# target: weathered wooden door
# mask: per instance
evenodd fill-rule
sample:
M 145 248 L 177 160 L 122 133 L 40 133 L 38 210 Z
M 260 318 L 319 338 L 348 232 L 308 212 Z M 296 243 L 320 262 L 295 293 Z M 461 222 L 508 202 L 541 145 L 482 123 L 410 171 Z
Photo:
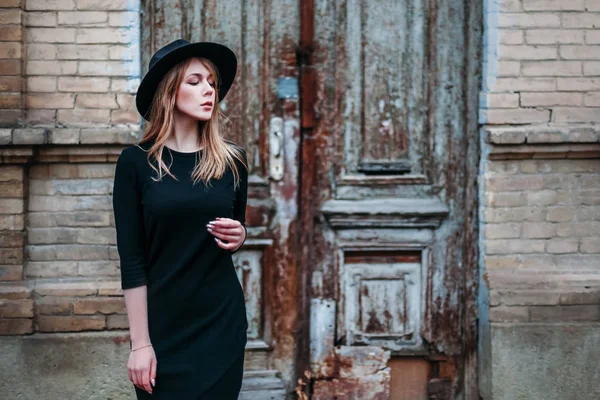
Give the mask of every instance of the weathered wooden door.
M 235 255 L 238 272 L 246 293 L 250 325 L 242 399 L 292 399 L 296 388 L 314 399 L 409 399 L 476 398 L 477 166 L 479 143 L 477 120 L 480 57 L 481 7 L 477 1 L 390 0 L 369 1 L 351 0 L 145 0 L 143 5 L 142 56 L 144 71 L 153 50 L 176 38 L 215 41 L 230 45 L 239 56 L 239 71 L 234 87 L 222 105 L 230 120 L 225 135 L 248 149 L 251 167 L 248 211 L 249 237 L 243 249 Z
M 297 293 L 297 245 L 298 186 L 299 180 L 298 168 L 300 137 L 299 120 L 298 71 L 296 56 L 299 27 L 298 4 L 296 0 L 257 1 L 251 0 L 145 0 L 143 5 L 142 58 L 144 73 L 151 56 L 156 49 L 177 38 L 183 38 L 193 41 L 215 41 L 231 47 L 238 56 L 238 73 L 234 85 L 221 106 L 230 121 L 224 128 L 224 136 L 243 146 L 247 151 L 250 165 L 248 206 L 247 211 L 248 237 L 243 248 L 234 255 L 234 262 L 246 295 L 249 325 L 242 399 L 282 399 L 294 392 L 294 368 L 296 355 Z
M 306 267 L 306 299 L 301 315 L 310 315 L 310 331 L 300 343 L 308 341 L 313 399 L 433 399 L 478 398 L 476 381 L 477 229 L 477 188 L 479 141 L 477 118 L 480 66 L 481 5 L 476 1 L 396 0 L 314 0 L 303 3 L 301 53 L 307 56 L 301 69 L 303 146 L 302 179 L 302 247 L 310 249 L 300 263 Z

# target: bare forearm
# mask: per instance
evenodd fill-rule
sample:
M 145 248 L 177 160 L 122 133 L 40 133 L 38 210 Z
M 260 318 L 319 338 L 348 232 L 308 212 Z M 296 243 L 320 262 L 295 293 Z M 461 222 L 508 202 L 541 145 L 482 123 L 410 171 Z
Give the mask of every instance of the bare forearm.
M 148 328 L 147 305 L 147 285 L 124 290 L 125 299 L 132 344 L 134 348 L 145 345 L 150 343 Z

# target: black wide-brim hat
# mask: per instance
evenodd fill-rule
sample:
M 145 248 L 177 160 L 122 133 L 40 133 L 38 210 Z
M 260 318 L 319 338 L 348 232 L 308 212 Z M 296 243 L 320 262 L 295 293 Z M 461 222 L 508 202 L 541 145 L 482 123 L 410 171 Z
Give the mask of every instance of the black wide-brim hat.
M 234 52 L 226 46 L 215 42 L 197 42 L 193 43 L 183 39 L 177 39 L 156 51 L 150 60 L 148 70 L 141 82 L 136 95 L 136 106 L 138 111 L 144 119 L 149 120 L 153 98 L 159 84 L 168 71 L 180 62 L 191 57 L 201 57 L 209 59 L 217 68 L 218 80 L 218 97 L 221 102 L 231 87 L 235 78 L 237 70 L 237 58 Z

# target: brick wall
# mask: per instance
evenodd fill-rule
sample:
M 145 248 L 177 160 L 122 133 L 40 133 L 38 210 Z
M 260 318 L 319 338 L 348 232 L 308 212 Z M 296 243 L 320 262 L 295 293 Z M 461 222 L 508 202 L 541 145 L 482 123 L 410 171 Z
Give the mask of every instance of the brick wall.
M 22 75 L 23 67 L 23 57 L 24 53 L 22 41 L 23 33 L 23 19 L 22 0 L 3 0 L 0 4 L 0 127 L 5 126 L 13 126 L 19 122 L 24 117 L 23 101 L 23 95 L 24 83 Z M 10 141 L 10 136 L 0 136 L 0 145 Z
M 485 6 L 484 66 L 479 118 L 482 125 L 482 163 L 480 185 L 481 228 L 480 239 L 482 276 L 480 288 L 480 391 L 484 399 L 512 399 L 517 392 L 528 398 L 593 398 L 598 385 L 586 384 L 590 379 L 586 363 L 600 345 L 600 335 L 593 334 L 600 324 L 600 142 L 600 0 L 486 0 Z M 561 369 L 561 383 L 548 377 L 548 371 L 558 365 L 576 365 L 572 370 Z M 544 343 L 552 345 L 552 351 L 546 351 Z
M 487 20 L 485 89 L 482 96 L 481 122 L 488 124 L 524 124 L 600 122 L 600 2 L 595 0 L 502 0 L 498 1 L 488 1 Z
M 123 145 L 136 142 L 140 131 L 140 118 L 135 108 L 134 100 L 140 76 L 139 0 L 39 0 L 7 1 L 0 8 L 0 122 L 0 293 L 0 334 L 116 329 L 127 328 L 127 321 L 120 284 L 119 266 L 111 202 L 115 160 Z

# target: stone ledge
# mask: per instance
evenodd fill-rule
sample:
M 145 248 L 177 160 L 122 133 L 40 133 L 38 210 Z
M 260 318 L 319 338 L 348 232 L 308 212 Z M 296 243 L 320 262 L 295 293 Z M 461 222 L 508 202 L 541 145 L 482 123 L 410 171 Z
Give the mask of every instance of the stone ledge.
M 587 143 L 592 143 L 597 144 L 600 140 L 600 125 L 525 125 L 523 126 L 507 126 L 497 127 L 489 126 L 485 127 L 486 138 L 490 144 L 499 145 L 548 144 Z
M 39 163 L 78 163 L 101 162 L 115 162 L 126 144 L 116 145 L 99 145 L 95 144 L 85 145 L 80 144 L 78 145 L 40 145 L 20 146 L 14 145 L 0 146 L 0 164 L 23 164 L 36 162 Z
M 134 125 L 130 126 L 124 126 L 100 128 L 94 127 L 84 128 L 80 127 L 72 128 L 46 127 L 32 128 L 8 128 L 0 129 L 0 146 L 44 145 L 51 144 L 61 145 L 70 144 L 132 144 L 137 142 L 140 131 L 139 126 Z

